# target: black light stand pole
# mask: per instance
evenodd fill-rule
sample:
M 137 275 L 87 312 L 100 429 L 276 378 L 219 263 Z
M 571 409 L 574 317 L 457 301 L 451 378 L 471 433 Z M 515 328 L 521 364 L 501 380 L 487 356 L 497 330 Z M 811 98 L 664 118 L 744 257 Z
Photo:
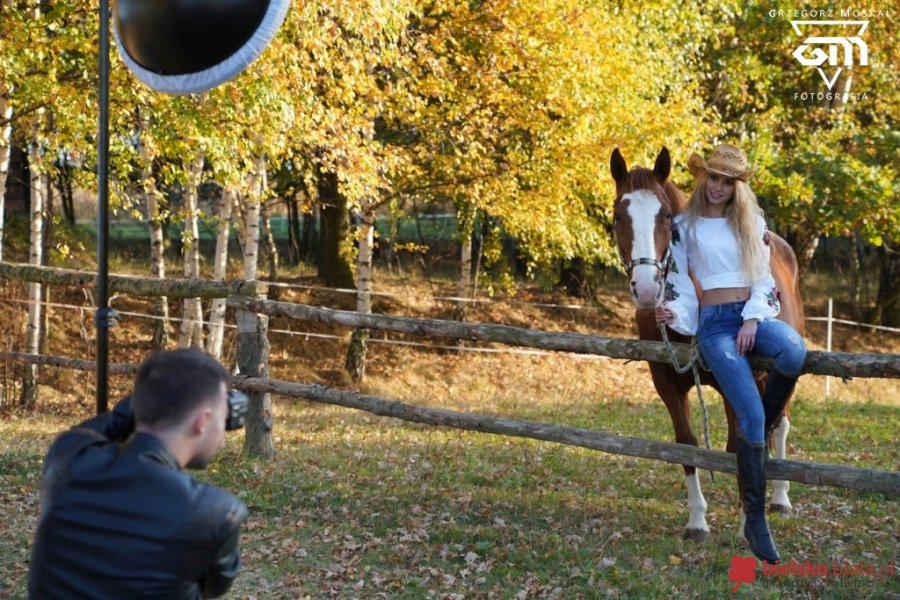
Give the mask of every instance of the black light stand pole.
M 97 310 L 95 314 L 95 323 L 97 331 L 96 360 L 96 409 L 98 414 L 108 411 L 108 380 L 109 330 L 112 321 L 108 301 L 108 252 L 107 243 L 109 226 L 108 215 L 108 140 L 109 116 L 109 0 L 100 0 L 99 79 L 98 184 L 97 257 Z

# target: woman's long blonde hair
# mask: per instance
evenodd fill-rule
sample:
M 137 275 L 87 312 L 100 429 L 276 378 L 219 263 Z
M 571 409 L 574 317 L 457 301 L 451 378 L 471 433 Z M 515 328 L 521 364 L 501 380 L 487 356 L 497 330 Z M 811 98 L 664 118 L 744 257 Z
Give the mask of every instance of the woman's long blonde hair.
M 734 197 L 726 205 L 725 216 L 735 233 L 740 246 L 742 269 L 752 285 L 763 274 L 759 268 L 764 251 L 763 240 L 758 230 L 756 216 L 763 216 L 763 212 L 759 205 L 756 197 L 749 184 L 739 179 L 735 179 Z M 707 216 L 708 202 L 706 195 L 707 171 L 701 171 L 684 211 L 687 216 L 689 227 L 692 233 L 698 217 Z

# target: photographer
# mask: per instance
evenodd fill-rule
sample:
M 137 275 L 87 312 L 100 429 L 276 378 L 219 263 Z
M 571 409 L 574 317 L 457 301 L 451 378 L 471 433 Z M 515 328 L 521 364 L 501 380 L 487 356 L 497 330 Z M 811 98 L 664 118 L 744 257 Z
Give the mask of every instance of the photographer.
M 219 362 L 198 350 L 181 349 L 153 354 L 142 363 L 136 375 L 132 396 L 118 403 L 114 410 L 87 421 L 57 436 L 44 460 L 41 516 L 34 541 L 28 583 L 29 597 L 35 600 L 71 598 L 114 599 L 138 598 L 192 599 L 218 597 L 227 591 L 240 570 L 239 532 L 248 508 L 235 496 L 218 488 L 198 482 L 181 470 L 186 468 L 205 469 L 222 445 L 225 430 L 241 427 L 246 409 L 246 396 L 228 391 L 229 374 Z

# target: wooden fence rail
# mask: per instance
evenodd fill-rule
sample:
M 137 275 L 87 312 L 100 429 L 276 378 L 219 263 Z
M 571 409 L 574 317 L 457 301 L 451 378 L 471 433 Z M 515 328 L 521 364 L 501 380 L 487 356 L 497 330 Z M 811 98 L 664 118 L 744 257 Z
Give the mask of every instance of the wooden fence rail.
M 655 441 L 592 430 L 417 406 L 394 400 L 387 400 L 354 392 L 334 389 L 317 384 L 300 384 L 276 380 L 238 377 L 234 382 L 237 387 L 246 391 L 267 392 L 350 408 L 407 421 L 472 431 L 548 441 L 612 453 L 693 466 L 700 468 L 730 473 L 737 472 L 734 454 L 678 443 Z M 807 484 L 839 487 L 866 492 L 876 492 L 900 497 L 900 473 L 871 469 L 788 460 L 771 459 L 766 462 L 766 475 L 768 480 L 789 480 Z
M 220 282 L 201 279 L 164 279 L 117 275 L 109 275 L 109 291 L 114 292 L 142 296 L 166 296 L 174 298 L 225 298 L 229 296 L 240 296 L 265 295 L 268 289 L 266 284 L 258 281 L 234 280 Z M 61 285 L 85 288 L 94 288 L 96 281 L 96 273 L 76 270 L 0 262 L 0 278 L 57 285 Z
M 574 333 L 546 332 L 511 326 L 367 314 L 264 300 L 266 285 L 260 282 L 235 280 L 227 282 L 111 276 L 109 291 L 144 296 L 227 298 L 227 305 L 237 310 L 238 337 L 237 352 L 242 374 L 237 380 L 240 387 L 251 394 L 244 450 L 254 455 L 273 456 L 271 412 L 266 410 L 269 392 L 352 408 L 416 422 L 544 440 L 726 472 L 735 472 L 734 456 L 685 445 L 617 436 L 601 432 L 414 406 L 321 386 L 268 380 L 268 316 L 280 316 L 346 327 L 395 332 L 423 336 L 499 343 L 547 350 L 609 356 L 613 358 L 665 362 L 672 360 L 664 343 L 611 338 Z M 766 466 L 769 478 L 900 495 L 900 473 L 775 459 Z M 843 377 L 875 377 L 900 378 L 900 354 L 809 352 L 802 372 Z M 0 263 L 0 278 L 93 288 L 97 276 L 87 272 Z M 94 370 L 93 361 L 6 352 L 0 354 L 0 360 Z M 673 344 L 678 361 L 685 364 L 690 358 L 691 348 L 684 344 Z M 134 365 L 110 365 L 110 372 L 133 373 Z M 772 361 L 756 356 L 751 360 L 757 368 L 768 368 Z M 246 378 L 246 374 L 259 374 L 263 377 Z
M 110 276 L 110 291 L 145 296 L 228 298 L 228 306 L 271 316 L 279 316 L 353 328 L 365 328 L 375 331 L 391 331 L 421 336 L 503 343 L 509 345 L 606 356 L 613 358 L 661 362 L 670 362 L 670 356 L 664 344 L 659 342 L 612 338 L 575 333 L 547 332 L 512 326 L 367 314 L 264 300 L 259 297 L 267 292 L 266 284 L 255 281 L 234 280 L 222 282 L 204 280 L 143 278 L 128 276 Z M 900 355 L 876 353 L 854 353 L 809 351 L 803 369 L 803 373 L 836 376 L 845 380 L 856 377 L 900 378 Z M 0 263 L 0 278 L 84 287 L 93 287 L 96 277 L 95 273 L 18 264 Z M 687 344 L 673 344 L 676 357 L 682 365 L 690 359 L 691 349 Z M 771 359 L 755 356 L 750 359 L 755 367 L 763 369 L 771 368 Z
M 239 376 L 233 378 L 233 386 L 254 394 L 273 394 L 364 411 L 380 416 L 397 418 L 405 421 L 472 431 L 547 441 L 611 453 L 687 465 L 720 472 L 736 473 L 734 454 L 677 443 L 649 440 L 599 431 L 419 406 L 314 384 L 301 384 L 277 380 Z M 890 496 L 900 496 L 900 472 L 789 460 L 769 459 L 766 465 L 766 478 L 886 494 Z M 0 359 L 15 362 L 51 365 L 89 371 L 95 368 L 93 361 L 19 353 L 0 352 Z M 134 364 L 110 364 L 110 373 L 133 373 L 138 367 Z
M 420 336 L 503 343 L 509 345 L 577 353 L 601 355 L 616 358 L 670 363 L 671 359 L 664 343 L 659 342 L 612 338 L 576 333 L 548 332 L 513 326 L 367 314 L 305 305 L 229 296 L 227 306 L 265 314 L 352 328 L 365 328 L 374 331 L 392 331 Z M 845 380 L 854 377 L 900 378 L 900 355 L 873 353 L 853 353 L 809 351 L 802 372 L 841 377 Z M 672 344 L 679 362 L 684 365 L 690 358 L 691 348 L 686 344 Z M 772 359 L 753 356 L 750 360 L 755 367 L 766 369 L 771 367 Z

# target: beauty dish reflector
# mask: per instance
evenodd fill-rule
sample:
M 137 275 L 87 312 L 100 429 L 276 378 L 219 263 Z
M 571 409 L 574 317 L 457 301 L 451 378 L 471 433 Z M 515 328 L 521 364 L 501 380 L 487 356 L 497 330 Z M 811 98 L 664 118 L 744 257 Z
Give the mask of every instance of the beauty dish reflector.
M 286 16 L 291 0 L 117 0 L 113 6 L 114 34 L 120 57 L 139 80 L 155 90 L 180 95 L 203 92 L 235 77 L 260 55 L 274 37 Z

